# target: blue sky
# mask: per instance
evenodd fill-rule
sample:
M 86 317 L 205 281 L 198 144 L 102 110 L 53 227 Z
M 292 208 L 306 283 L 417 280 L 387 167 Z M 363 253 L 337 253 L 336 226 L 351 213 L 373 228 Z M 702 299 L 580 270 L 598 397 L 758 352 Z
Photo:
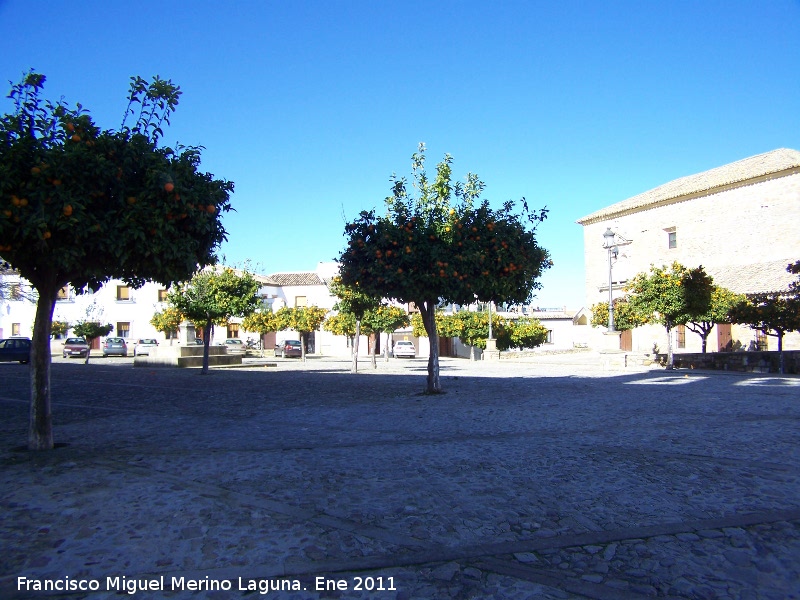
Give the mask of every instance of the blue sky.
M 539 227 L 539 242 L 550 251 L 556 265 L 544 276 L 535 304 L 578 308 L 584 304 L 583 233 L 575 219 L 671 180 L 780 147 L 800 148 L 800 0 L 547 1 L 493 2 L 284 1 L 194 2 L 90 0 L 0 0 L 0 79 L 16 82 L 29 67 L 47 75 L 46 94 L 84 104 L 103 128 L 119 127 L 131 75 L 170 77 L 184 92 L 164 141 L 205 146 L 202 169 L 235 183 L 234 212 L 224 217 L 230 240 L 221 249 L 229 263 L 250 259 L 264 272 L 307 270 L 335 257 L 343 246 L 343 223 L 363 209 L 382 208 L 391 174 L 410 175 L 410 157 L 421 140 L 427 143 L 430 169 L 447 153 L 453 154 L 456 177 L 475 171 L 487 184 L 485 197 L 496 203 L 525 196 L 532 207 L 548 206 L 549 218 Z

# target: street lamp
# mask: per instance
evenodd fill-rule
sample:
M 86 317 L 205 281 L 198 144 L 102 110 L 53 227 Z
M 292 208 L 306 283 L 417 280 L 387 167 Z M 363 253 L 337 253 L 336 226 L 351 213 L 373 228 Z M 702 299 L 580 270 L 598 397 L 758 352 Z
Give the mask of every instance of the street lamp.
M 618 247 L 615 242 L 616 234 L 608 227 L 603 235 L 604 241 L 603 247 L 607 249 L 608 253 L 608 311 L 609 317 L 608 328 L 609 332 L 614 332 L 613 306 L 612 275 L 612 258 L 615 259 L 618 255 Z

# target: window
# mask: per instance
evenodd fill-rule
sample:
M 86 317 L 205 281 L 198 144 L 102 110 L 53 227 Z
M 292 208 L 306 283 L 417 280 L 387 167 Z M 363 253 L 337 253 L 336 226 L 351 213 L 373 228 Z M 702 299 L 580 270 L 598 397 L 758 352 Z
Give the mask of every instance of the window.
M 70 290 L 69 286 L 65 286 L 59 290 L 57 294 L 57 300 L 69 300 L 70 298 Z
M 768 342 L 767 335 L 761 331 L 756 331 L 756 349 L 759 351 L 768 351 Z
M 227 326 L 227 338 L 239 338 L 239 324 L 235 323 L 229 323 Z
M 118 336 L 124 338 L 128 338 L 130 331 L 130 322 L 118 322 L 116 327 Z
M 164 289 L 159 289 L 158 292 L 158 302 L 167 302 L 167 298 L 168 290 Z
M 20 284 L 10 284 L 10 300 L 21 300 L 21 293 Z
M 307 297 L 305 296 L 296 296 L 295 299 L 295 307 L 303 307 L 307 306 Z
M 686 338 L 686 329 L 685 325 L 679 324 L 676 328 L 676 347 L 682 349 L 686 347 L 685 336 Z
M 117 301 L 126 301 L 130 300 L 130 287 L 126 286 L 117 286 L 117 298 L 116 296 Z
M 677 235 L 675 226 L 670 228 L 664 229 L 668 236 L 668 248 L 673 249 L 677 248 Z
M 21 331 L 21 324 L 19 323 L 12 323 L 12 336 L 19 336 Z
M 545 342 L 545 343 L 550 344 L 554 343 L 553 342 L 553 331 L 551 330 L 547 330 L 547 336 Z

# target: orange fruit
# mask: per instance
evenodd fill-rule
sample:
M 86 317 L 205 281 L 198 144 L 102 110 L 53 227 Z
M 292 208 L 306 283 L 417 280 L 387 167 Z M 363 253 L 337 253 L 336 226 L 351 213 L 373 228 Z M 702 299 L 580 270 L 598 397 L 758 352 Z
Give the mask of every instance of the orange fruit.
M 63 182 L 59 179 L 54 179 L 52 183 L 53 183 L 54 186 L 60 186 L 62 183 Z
M 174 184 L 171 182 L 167 182 L 164 186 L 164 190 L 168 193 L 172 192 L 174 189 Z
M 42 170 L 38 167 L 35 167 L 31 168 L 31 173 L 35 175 L 39 174 L 41 171 Z
M 127 203 L 130 205 L 134 205 L 136 202 L 136 198 L 132 196 L 131 196 L 127 198 Z
M 79 135 L 77 134 L 73 134 L 70 139 L 74 142 L 79 142 L 81 139 Z
M 66 129 L 71 132 L 75 130 L 75 127 L 73 123 L 67 123 L 66 125 Z
M 68 217 L 72 215 L 73 211 L 73 209 L 72 205 L 68 204 L 63 209 L 63 214 Z
M 210 214 L 214 214 L 216 211 L 216 207 L 213 205 L 209 205 L 206 207 L 206 211 Z
M 47 231 L 45 231 L 42 236 L 43 239 L 49 239 L 51 236 L 51 232 Z

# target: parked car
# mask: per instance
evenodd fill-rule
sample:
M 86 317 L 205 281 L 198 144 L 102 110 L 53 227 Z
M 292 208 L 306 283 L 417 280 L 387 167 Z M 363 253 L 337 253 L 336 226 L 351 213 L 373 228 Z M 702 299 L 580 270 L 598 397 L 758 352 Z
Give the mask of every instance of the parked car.
M 30 362 L 31 342 L 30 338 L 20 337 L 14 337 L 0 340 L 0 361 L 5 362 L 10 362 L 17 361 L 22 364 Z
M 275 351 L 275 355 L 283 358 L 290 357 L 302 357 L 302 351 L 301 342 L 297 340 L 287 340 L 276 346 Z
M 74 337 L 70 338 L 67 338 L 64 344 L 62 353 L 64 358 L 76 356 L 83 358 L 86 358 L 90 352 L 90 347 L 85 338 L 79 337 Z
M 103 352 L 103 356 L 116 355 L 127 357 L 128 349 L 125 339 L 120 337 L 110 337 L 105 340 L 102 350 Z
M 243 355 L 246 354 L 246 347 L 244 343 L 241 339 L 235 338 L 229 338 L 225 340 L 224 345 L 227 349 L 227 354 L 239 354 Z
M 133 350 L 134 356 L 146 355 L 150 355 L 152 349 L 157 347 L 158 343 L 156 339 L 138 339 L 135 345 Z
M 392 352 L 394 357 L 398 358 L 403 357 L 416 358 L 416 350 L 414 344 L 410 341 L 402 340 L 396 342 L 393 347 Z
M 200 346 L 204 345 L 204 342 L 202 338 L 196 337 L 194 341 L 195 346 L 196 345 L 200 345 Z

